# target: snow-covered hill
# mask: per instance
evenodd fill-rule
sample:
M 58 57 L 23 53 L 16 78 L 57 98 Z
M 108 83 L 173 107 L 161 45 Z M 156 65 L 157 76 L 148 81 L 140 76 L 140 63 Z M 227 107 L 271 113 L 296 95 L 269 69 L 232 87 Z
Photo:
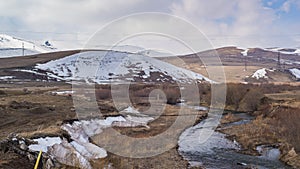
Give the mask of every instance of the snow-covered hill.
M 44 72 L 52 77 L 69 81 L 75 80 L 100 83 L 111 82 L 126 82 L 130 81 L 141 82 L 178 82 L 187 83 L 195 81 L 193 80 L 211 82 L 209 79 L 201 75 L 185 69 L 177 67 L 154 58 L 139 54 L 134 54 L 125 52 L 107 51 L 92 51 L 88 52 L 84 52 L 66 57 L 61 59 L 51 61 L 44 64 L 39 64 L 35 67 L 38 72 Z
M 149 49 L 148 50 L 144 50 L 138 51 L 135 53 L 141 54 L 152 57 L 166 57 L 173 56 L 173 54 L 161 51 Z
M 39 45 L 29 41 L 11 36 L 2 34 L 0 34 L 0 58 L 7 57 L 22 56 L 24 52 L 24 55 L 30 55 L 34 54 L 50 52 L 56 50 L 48 41 L 45 41 L 49 43 L 47 43 Z M 23 50 L 24 47 L 24 51 Z
M 276 47 L 272 48 L 267 48 L 264 50 L 275 52 L 279 52 L 283 54 L 298 54 L 299 56 L 300 52 L 300 49 L 294 48 L 283 48 Z
M 152 57 L 162 57 L 173 56 L 173 54 L 163 51 L 156 49 L 146 49 L 142 47 L 130 45 L 126 45 L 110 46 L 105 46 L 101 45 L 103 46 L 96 46 L 97 49 L 104 50 L 110 50 L 122 52 L 126 52 L 140 54 Z

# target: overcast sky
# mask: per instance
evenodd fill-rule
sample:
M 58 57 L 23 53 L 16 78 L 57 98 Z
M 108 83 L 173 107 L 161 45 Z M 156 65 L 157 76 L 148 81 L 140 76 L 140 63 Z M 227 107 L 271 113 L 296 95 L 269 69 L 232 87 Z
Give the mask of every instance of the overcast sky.
M 177 16 L 185 19 L 196 26 L 205 34 L 215 47 L 234 45 L 245 47 L 273 47 L 277 46 L 288 47 L 300 47 L 300 0 L 196 0 L 91 0 L 4 0 L 0 0 L 0 33 L 12 35 L 31 40 L 36 40 L 40 41 L 49 40 L 58 46 L 69 47 L 82 45 L 98 30 L 106 24 L 121 17 L 135 13 L 142 12 L 161 12 Z

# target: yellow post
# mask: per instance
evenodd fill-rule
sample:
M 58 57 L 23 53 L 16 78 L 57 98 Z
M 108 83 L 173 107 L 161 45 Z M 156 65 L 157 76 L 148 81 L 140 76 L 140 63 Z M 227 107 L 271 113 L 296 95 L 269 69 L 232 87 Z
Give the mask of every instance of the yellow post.
M 39 164 L 40 159 L 42 154 L 42 151 L 40 151 L 35 165 L 34 169 L 37 169 Z

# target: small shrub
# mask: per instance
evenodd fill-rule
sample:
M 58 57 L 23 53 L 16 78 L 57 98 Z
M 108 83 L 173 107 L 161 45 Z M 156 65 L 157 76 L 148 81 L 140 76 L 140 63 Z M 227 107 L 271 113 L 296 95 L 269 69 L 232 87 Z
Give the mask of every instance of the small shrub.
M 112 98 L 111 94 L 111 90 L 109 89 L 99 89 L 97 90 L 96 91 L 96 99 L 99 100 L 111 99 Z

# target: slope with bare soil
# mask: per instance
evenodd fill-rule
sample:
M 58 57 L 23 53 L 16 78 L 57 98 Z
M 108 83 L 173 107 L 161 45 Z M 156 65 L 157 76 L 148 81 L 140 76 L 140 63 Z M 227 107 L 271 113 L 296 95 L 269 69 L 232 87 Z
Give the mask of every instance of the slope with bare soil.
M 226 133 L 232 138 L 236 138 L 237 141 L 242 145 L 244 153 L 251 154 L 257 154 L 257 146 L 263 145 L 267 145 L 280 148 L 281 154 L 280 159 L 284 162 L 296 168 L 300 167 L 299 158 L 300 149 L 299 144 L 300 140 L 299 133 L 300 128 L 299 123 L 299 101 L 300 103 L 299 94 L 299 89 L 294 86 L 294 90 L 288 91 L 284 91 L 288 88 L 282 88 L 281 91 L 278 85 L 276 90 L 274 85 L 273 92 L 269 92 L 265 89 L 259 90 L 263 93 L 265 92 L 270 93 L 263 96 L 265 97 L 257 97 L 257 95 L 254 95 L 250 98 L 258 100 L 256 108 L 252 109 L 253 114 L 256 118 L 251 122 L 246 124 L 238 125 L 223 129 L 222 132 Z M 231 119 L 235 119 L 233 116 Z M 226 122 L 226 119 L 222 120 Z

